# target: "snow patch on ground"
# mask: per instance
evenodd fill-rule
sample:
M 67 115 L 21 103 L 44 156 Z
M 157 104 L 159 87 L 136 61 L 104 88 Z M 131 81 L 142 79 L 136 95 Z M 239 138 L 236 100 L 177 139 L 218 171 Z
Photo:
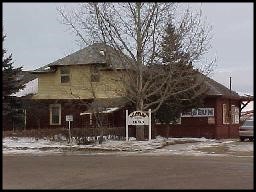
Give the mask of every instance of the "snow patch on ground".
M 207 152 L 199 149 L 203 149 L 213 147 L 223 147 L 221 146 L 229 147 L 229 151 L 249 152 L 253 152 L 253 143 L 249 142 L 237 142 L 237 140 L 220 140 L 201 138 L 165 138 L 158 136 L 150 141 L 138 141 L 134 138 L 129 138 L 129 141 L 106 140 L 101 144 L 96 143 L 88 145 L 78 145 L 74 143 L 70 144 L 65 140 L 56 141 L 52 141 L 46 138 L 42 139 L 38 139 L 27 137 L 7 137 L 3 138 L 3 154 L 32 154 L 39 155 L 57 153 L 63 153 L 71 151 L 75 151 L 81 154 L 85 154 L 88 152 L 96 154 L 109 152 L 119 154 L 136 154 L 138 153 L 148 155 L 192 155 L 196 156 L 205 155 L 222 156 L 228 154 L 222 154 L 211 151 Z
M 253 151 L 254 149 L 253 150 L 253 145 L 243 144 L 245 145 L 231 145 L 230 148 L 231 151 Z

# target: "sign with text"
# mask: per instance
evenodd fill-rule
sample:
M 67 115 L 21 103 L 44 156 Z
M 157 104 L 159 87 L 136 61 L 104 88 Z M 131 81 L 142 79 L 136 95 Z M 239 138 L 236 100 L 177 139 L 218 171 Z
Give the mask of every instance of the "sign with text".
M 128 125 L 149 125 L 149 115 L 148 117 L 147 113 L 140 111 L 135 111 L 131 113 L 128 116 Z
M 151 108 L 150 110 L 149 108 L 148 113 L 141 111 L 135 111 L 131 113 L 128 116 L 128 110 L 126 110 L 126 141 L 130 140 L 128 138 L 128 125 L 148 125 L 149 130 L 148 135 L 150 141 L 151 139 Z
M 181 115 L 181 117 L 213 117 L 214 115 L 214 108 L 193 108 L 192 110 L 187 112 L 183 112 Z
M 66 115 L 66 121 L 73 121 L 73 115 Z

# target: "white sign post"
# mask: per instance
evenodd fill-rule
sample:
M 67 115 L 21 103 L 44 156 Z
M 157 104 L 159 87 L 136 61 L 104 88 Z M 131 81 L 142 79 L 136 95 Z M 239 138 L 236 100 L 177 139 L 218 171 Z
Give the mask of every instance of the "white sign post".
M 151 139 L 151 109 L 149 109 L 149 142 Z
M 71 136 L 70 123 L 72 120 L 73 122 L 73 115 L 66 115 L 66 121 L 70 122 L 69 123 L 69 132 L 70 144 L 70 148 L 71 146 L 71 139 L 72 141 Z
M 127 121 L 128 117 L 128 110 L 126 110 L 126 141 L 128 141 L 128 125 Z
M 149 109 L 148 114 L 144 112 L 140 111 L 135 111 L 133 112 L 128 115 L 128 110 L 126 110 L 126 141 L 128 141 L 128 125 L 149 125 L 149 140 L 151 140 L 151 109 Z

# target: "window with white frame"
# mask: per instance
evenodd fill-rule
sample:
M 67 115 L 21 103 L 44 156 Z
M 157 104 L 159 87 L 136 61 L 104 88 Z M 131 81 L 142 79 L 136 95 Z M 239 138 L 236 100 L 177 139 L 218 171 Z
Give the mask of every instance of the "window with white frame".
M 239 124 L 239 108 L 234 105 L 232 105 L 231 108 L 231 112 L 232 124 Z
M 61 125 L 61 104 L 51 104 L 50 107 L 50 125 Z
M 229 124 L 230 123 L 229 112 L 228 105 L 227 104 L 223 104 L 223 124 Z
M 70 81 L 70 69 L 67 67 L 63 67 L 61 68 L 60 69 L 60 74 L 61 80 L 60 78 L 61 82 L 62 83 L 69 83 Z

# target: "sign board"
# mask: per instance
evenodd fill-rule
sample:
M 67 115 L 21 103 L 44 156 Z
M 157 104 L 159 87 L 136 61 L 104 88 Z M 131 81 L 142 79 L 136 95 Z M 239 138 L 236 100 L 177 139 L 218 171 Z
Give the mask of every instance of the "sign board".
M 181 117 L 213 117 L 214 115 L 214 108 L 193 108 L 191 111 L 187 112 L 183 112 L 181 115 Z
M 73 115 L 66 115 L 66 121 L 68 121 L 69 127 L 69 136 L 70 148 L 71 150 L 72 140 L 70 127 L 71 125 L 70 126 L 71 123 L 69 122 L 73 121 Z
M 128 141 L 128 125 L 148 125 L 149 127 L 149 140 L 151 140 L 151 109 L 149 109 L 148 114 L 146 112 L 140 111 L 135 111 L 131 113 L 128 116 L 128 110 L 126 110 L 126 141 Z
M 73 121 L 73 115 L 66 115 L 66 121 Z
M 149 117 L 147 113 L 140 111 L 135 111 L 131 113 L 128 116 L 128 125 L 149 125 Z

